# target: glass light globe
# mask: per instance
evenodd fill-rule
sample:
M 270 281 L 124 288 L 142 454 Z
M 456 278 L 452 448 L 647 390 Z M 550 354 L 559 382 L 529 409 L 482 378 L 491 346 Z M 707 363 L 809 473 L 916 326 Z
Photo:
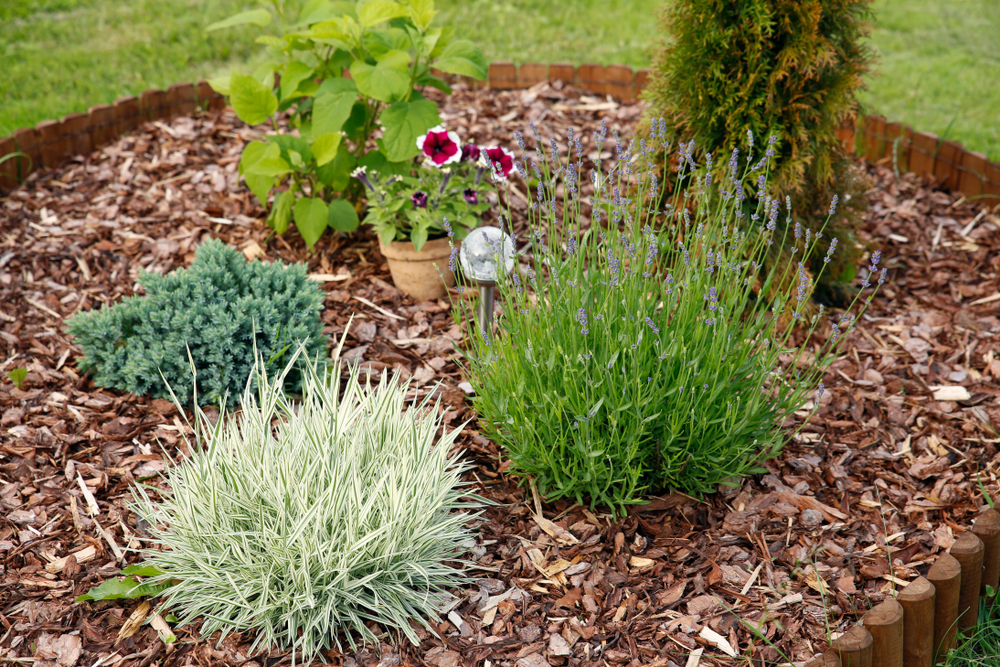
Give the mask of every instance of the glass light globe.
M 512 238 L 497 227 L 480 227 L 470 232 L 461 244 L 459 259 L 466 278 L 482 283 L 495 283 L 498 277 L 497 262 L 501 257 L 504 265 L 504 274 L 509 273 L 514 267 L 516 250 Z

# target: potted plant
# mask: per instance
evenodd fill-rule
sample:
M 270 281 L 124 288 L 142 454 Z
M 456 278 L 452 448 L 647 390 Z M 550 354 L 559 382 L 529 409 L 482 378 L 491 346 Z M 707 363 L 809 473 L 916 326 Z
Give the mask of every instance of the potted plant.
M 470 143 L 462 146 L 456 133 L 438 125 L 416 140 L 424 161 L 408 175 L 385 176 L 363 166 L 352 173 L 368 189 L 368 212 L 363 221 L 373 227 L 378 237 L 380 250 L 388 262 L 394 285 L 420 301 L 443 297 L 448 287 L 453 285 L 458 241 L 479 224 L 479 217 L 489 206 L 480 187 L 484 171 L 490 169 L 494 179 L 506 178 L 513 167 L 513 155 L 501 147 L 485 149 Z

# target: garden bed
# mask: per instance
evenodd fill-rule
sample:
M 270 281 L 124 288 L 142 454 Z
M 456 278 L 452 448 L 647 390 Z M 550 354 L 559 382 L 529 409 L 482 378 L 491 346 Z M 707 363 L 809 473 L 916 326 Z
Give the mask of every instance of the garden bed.
M 871 206 L 862 237 L 881 250 L 890 276 L 827 377 L 823 406 L 764 474 L 701 503 L 681 495 L 656 497 L 621 521 L 562 502 L 542 506 L 543 515 L 563 528 L 551 534 L 533 520 L 534 498 L 505 474 L 500 452 L 469 423 L 459 441 L 478 466 L 470 475 L 485 496 L 508 505 L 490 510 L 474 554 L 485 580 L 462 594 L 439 627 L 442 639 L 423 632 L 420 647 L 392 641 L 329 661 L 346 665 L 514 665 L 682 665 L 702 647 L 701 664 L 726 664 L 723 640 L 739 653 L 777 662 L 780 654 L 740 625 L 765 621 L 761 631 L 785 654 L 799 661 L 824 648 L 828 630 L 843 630 L 896 586 L 917 576 L 967 527 L 984 502 L 975 474 L 994 492 L 1000 409 L 1000 218 L 910 176 L 898 177 L 884 167 L 869 165 Z M 185 627 L 168 647 L 148 625 L 116 645 L 116 634 L 139 602 L 73 603 L 74 598 L 136 559 L 124 551 L 140 532 L 125 504 L 130 484 L 164 469 L 160 440 L 170 452 L 181 445 L 183 421 L 170 403 L 100 389 L 74 371 L 79 353 L 64 331 L 66 316 L 132 295 L 139 269 L 164 272 L 189 264 L 199 241 L 218 237 L 251 257 L 307 262 L 327 293 L 322 317 L 328 334 L 338 335 L 355 312 L 345 350 L 376 374 L 400 367 L 423 395 L 440 380 L 445 422 L 453 426 L 473 417 L 451 354 L 462 335 L 444 302 L 415 304 L 394 288 L 372 236 L 325 237 L 311 255 L 295 233 L 268 239 L 259 204 L 238 181 L 236 169 L 243 144 L 257 135 L 227 111 L 149 124 L 85 159 L 31 175 L 29 182 L 0 202 L 0 345 L 4 383 L 0 385 L 0 558 L 0 658 L 51 664 L 275 665 L 291 655 L 248 656 L 249 636 L 229 636 L 220 649 Z M 594 158 L 591 134 L 603 118 L 629 136 L 641 109 L 542 85 L 519 91 L 463 90 L 440 100 L 446 124 L 481 144 L 514 147 L 513 133 L 534 121 L 546 136 L 575 128 Z M 934 400 L 932 386 L 966 386 L 971 398 L 961 402 Z M 512 209 L 518 217 L 531 197 L 517 180 Z M 22 390 L 5 379 L 16 366 L 29 370 Z M 85 562 L 55 560 L 86 547 L 97 555 Z

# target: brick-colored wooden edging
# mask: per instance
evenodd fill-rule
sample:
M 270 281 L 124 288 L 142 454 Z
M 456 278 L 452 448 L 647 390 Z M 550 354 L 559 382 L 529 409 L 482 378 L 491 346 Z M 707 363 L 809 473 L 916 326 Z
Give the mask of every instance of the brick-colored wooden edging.
M 9 159 L 0 164 L 0 191 L 11 190 L 32 171 L 41 167 L 55 167 L 67 157 L 85 154 L 110 142 L 121 135 L 136 129 L 144 122 L 192 114 L 197 108 L 222 109 L 225 105 L 225 98 L 213 90 L 207 81 L 174 84 L 166 90 L 147 90 L 140 95 L 120 98 L 110 105 L 99 105 L 91 107 L 86 114 L 78 113 L 69 114 L 60 121 L 48 120 L 38 123 L 35 127 L 18 129 L 9 137 L 0 138 L 0 159 L 15 152 L 23 153 L 29 156 Z
M 140 96 L 119 99 L 114 104 L 92 107 L 87 114 L 71 114 L 60 121 L 43 121 L 34 127 L 16 130 L 11 137 L 0 138 L 0 159 L 16 151 L 27 153 L 32 159 L 17 158 L 0 164 L 0 191 L 12 188 L 32 170 L 41 166 L 52 167 L 67 156 L 86 153 L 137 127 L 145 121 L 192 113 L 197 105 L 215 109 L 224 107 L 224 99 L 203 80 L 196 85 L 181 83 L 164 90 L 149 90 Z M 945 141 L 930 133 L 914 132 L 908 127 L 877 116 L 866 116 L 855 126 L 843 127 L 838 135 L 852 151 L 860 144 L 861 153 L 870 161 L 889 160 L 899 171 L 911 171 L 935 179 L 945 187 L 991 204 L 1000 202 L 1000 164 L 988 161 L 984 154 L 967 150 L 957 142 Z M 634 70 L 622 65 L 524 63 L 519 67 L 508 61 L 490 64 L 487 82 L 465 79 L 471 86 L 501 89 L 521 89 L 546 81 L 557 81 L 628 103 L 636 101 L 649 79 L 649 69 Z
M 984 154 L 967 150 L 958 142 L 940 140 L 935 134 L 916 132 L 899 123 L 891 123 L 879 116 L 866 116 L 856 126 L 843 127 L 838 134 L 852 152 L 856 152 L 856 137 L 860 137 L 862 154 L 873 163 L 887 158 L 901 172 L 911 171 L 935 179 L 948 189 L 958 191 L 970 198 L 982 198 L 992 204 L 1000 203 L 1000 164 L 988 160 Z M 625 103 L 636 101 L 649 78 L 649 69 L 634 70 L 626 66 L 585 64 L 575 67 L 569 64 L 550 64 L 526 63 L 518 67 L 508 61 L 490 64 L 488 84 L 478 84 L 503 89 L 526 88 L 547 80 L 558 80 L 598 94 L 609 95 Z

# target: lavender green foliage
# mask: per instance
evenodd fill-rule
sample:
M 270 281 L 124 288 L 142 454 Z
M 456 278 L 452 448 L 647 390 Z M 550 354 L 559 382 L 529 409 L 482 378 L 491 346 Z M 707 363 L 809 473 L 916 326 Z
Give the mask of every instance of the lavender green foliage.
M 768 159 L 734 156 L 728 179 L 713 185 L 710 170 L 694 163 L 692 146 L 682 146 L 671 166 L 682 176 L 666 211 L 655 210 L 658 186 L 651 157 L 661 146 L 618 144 L 617 165 L 604 174 L 596 164 L 587 177 L 596 185 L 593 196 L 582 198 L 579 184 L 585 173 L 583 143 L 570 135 L 567 157 L 539 136 L 539 148 L 523 156 L 516 168 L 526 181 L 534 174 L 526 263 L 497 285 L 498 316 L 495 335 L 485 336 L 480 322 L 467 344 L 468 373 L 484 433 L 504 446 L 516 473 L 536 478 L 540 490 L 549 500 L 563 497 L 622 510 L 647 492 L 670 488 L 701 496 L 763 470 L 761 462 L 778 454 L 788 436 L 779 425 L 823 391 L 820 381 L 857 317 L 844 314 L 834 321 L 825 342 L 811 336 L 828 322 L 827 314 L 805 315 L 816 277 L 805 268 L 821 234 L 796 226 L 792 240 L 777 236 L 775 219 L 790 212 L 766 194 Z M 783 275 L 763 261 L 772 244 L 787 244 L 799 262 L 796 276 Z M 741 213 L 741 202 L 760 196 L 753 215 Z M 603 128 L 594 145 L 604 143 Z

